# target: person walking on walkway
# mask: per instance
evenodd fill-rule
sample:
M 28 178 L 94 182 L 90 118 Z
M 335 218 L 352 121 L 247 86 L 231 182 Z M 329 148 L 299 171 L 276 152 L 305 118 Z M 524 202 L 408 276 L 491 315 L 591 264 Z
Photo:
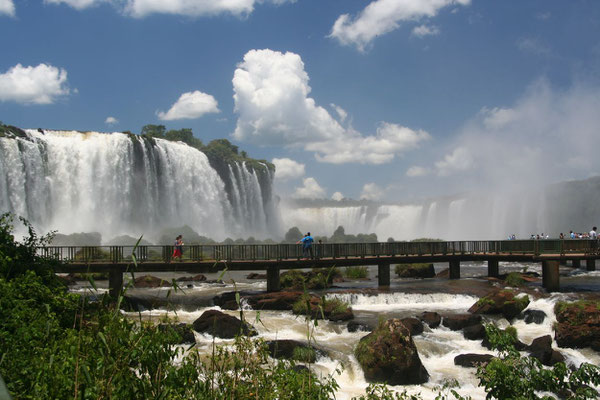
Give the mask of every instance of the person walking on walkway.
M 175 240 L 174 245 L 174 250 L 172 255 L 172 259 L 179 258 L 179 261 L 182 261 L 183 247 L 183 237 L 182 235 L 178 235 Z
M 589 238 L 592 239 L 597 239 L 597 228 L 595 225 L 589 233 Z

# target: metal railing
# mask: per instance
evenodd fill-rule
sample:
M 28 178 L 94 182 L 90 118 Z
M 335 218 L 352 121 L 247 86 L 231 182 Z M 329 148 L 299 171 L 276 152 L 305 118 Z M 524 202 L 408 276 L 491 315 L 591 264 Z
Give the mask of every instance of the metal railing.
M 367 243 L 333 243 L 313 244 L 311 256 L 318 259 L 373 258 L 382 257 L 468 255 L 507 254 L 539 255 L 544 254 L 557 254 L 564 255 L 573 254 L 596 255 L 600 253 L 598 240 L 545 240 L 464 241 L 434 242 L 389 242 Z M 172 258 L 174 249 L 173 245 L 148 245 L 139 247 L 129 246 L 56 246 L 38 247 L 37 252 L 41 256 L 67 262 L 102 263 L 116 263 L 133 262 L 132 254 L 135 254 L 137 262 L 177 262 Z M 219 245 L 184 245 L 182 261 L 255 261 L 278 260 L 299 260 L 304 258 L 302 246 L 294 244 L 233 244 Z

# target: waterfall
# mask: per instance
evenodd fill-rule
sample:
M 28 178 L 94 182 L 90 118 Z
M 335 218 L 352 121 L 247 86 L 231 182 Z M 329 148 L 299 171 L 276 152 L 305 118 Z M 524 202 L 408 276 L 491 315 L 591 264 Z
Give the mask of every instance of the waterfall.
M 27 137 L 0 138 L 0 212 L 9 211 L 29 219 L 40 231 L 57 230 L 61 233 L 86 232 L 100 232 L 105 240 L 121 234 L 136 236 L 143 234 L 151 240 L 158 238 L 161 229 L 187 225 L 200 234 L 215 239 L 222 239 L 227 236 L 239 237 L 245 234 L 266 236 L 268 227 L 267 214 L 272 204 L 270 188 L 262 188 L 261 185 L 271 185 L 270 181 L 260 183 L 256 172 L 242 163 L 234 164 L 230 179 L 235 179 L 235 192 L 228 195 L 222 178 L 212 166 L 204 153 L 183 143 L 119 133 L 83 133 L 72 131 L 44 131 L 26 130 Z M 270 197 L 265 200 L 264 193 Z

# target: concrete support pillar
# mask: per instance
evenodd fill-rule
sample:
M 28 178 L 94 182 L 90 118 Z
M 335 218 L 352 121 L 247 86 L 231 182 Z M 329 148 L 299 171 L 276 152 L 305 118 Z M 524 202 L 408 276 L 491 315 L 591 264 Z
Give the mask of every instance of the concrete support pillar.
M 280 269 L 278 265 L 272 265 L 267 267 L 267 292 L 275 292 L 280 290 Z
M 556 260 L 547 260 L 542 262 L 542 276 L 543 286 L 547 291 L 551 292 L 559 290 L 559 262 Z
M 572 267 L 575 268 L 581 268 L 581 260 L 577 259 L 573 259 L 575 260 L 572 260 Z
M 460 261 L 456 260 L 454 260 L 449 262 L 449 279 L 460 279 Z
M 489 260 L 487 261 L 488 269 L 488 277 L 493 277 L 498 278 L 499 276 L 499 261 L 494 259 L 495 260 Z
M 113 299 L 117 299 L 122 292 L 123 284 L 123 273 L 120 267 L 114 267 L 109 270 L 109 294 Z
M 378 267 L 378 283 L 379 287 L 389 287 L 390 285 L 390 264 L 379 264 Z
M 586 262 L 586 267 L 587 271 L 594 271 L 596 270 L 595 263 L 596 260 L 594 259 L 587 259 Z

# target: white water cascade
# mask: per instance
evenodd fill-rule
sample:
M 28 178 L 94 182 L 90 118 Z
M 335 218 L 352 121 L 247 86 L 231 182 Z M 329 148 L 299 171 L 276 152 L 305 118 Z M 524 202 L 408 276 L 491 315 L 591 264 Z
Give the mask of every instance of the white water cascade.
M 235 192 L 228 197 L 223 180 L 211 166 L 205 154 L 183 143 L 157 139 L 153 142 L 141 137 L 119 133 L 106 134 L 93 132 L 85 133 L 76 132 L 27 130 L 27 138 L 0 138 L 0 212 L 11 212 L 29 219 L 40 231 L 57 230 L 61 233 L 86 232 L 100 232 L 105 240 L 123 234 L 135 236 L 143 235 L 151 240 L 157 237 L 161 229 L 186 225 L 202 235 L 220 240 L 227 236 L 243 237 L 251 234 L 260 237 L 266 235 L 268 226 L 265 205 L 271 203 L 271 198 L 264 199 L 256 172 L 239 163 L 235 164 L 230 178 L 235 181 Z

